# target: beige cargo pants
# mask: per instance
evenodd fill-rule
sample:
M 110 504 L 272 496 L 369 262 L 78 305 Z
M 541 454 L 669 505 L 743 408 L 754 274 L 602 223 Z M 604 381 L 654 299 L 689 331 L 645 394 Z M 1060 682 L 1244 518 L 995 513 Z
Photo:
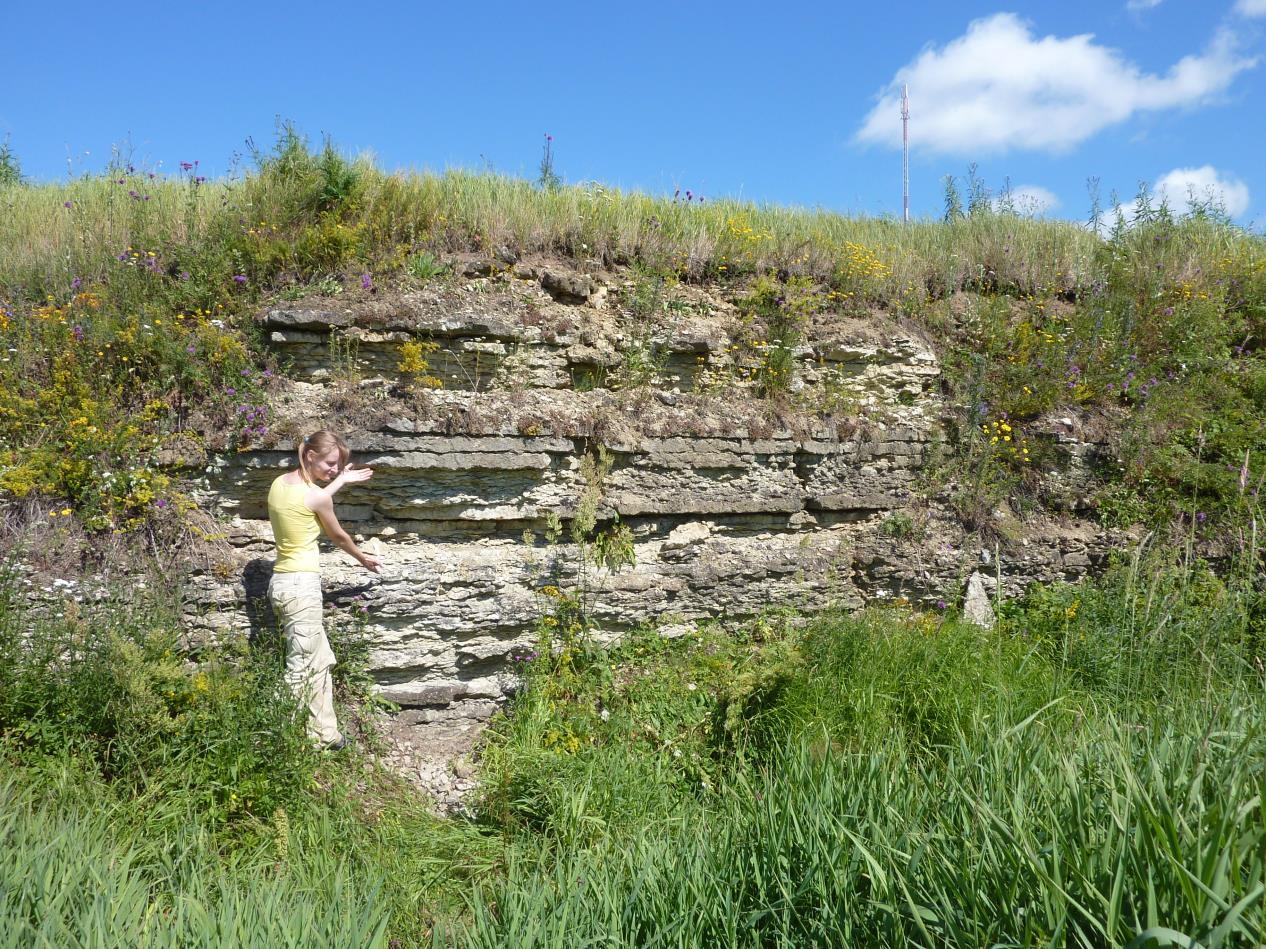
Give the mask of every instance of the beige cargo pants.
M 321 746 L 337 744 L 342 737 L 338 729 L 333 704 L 331 668 L 337 661 L 329 645 L 322 623 L 323 604 L 319 573 L 315 572 L 275 573 L 269 583 L 268 593 L 274 612 L 284 631 L 287 646 L 286 663 L 286 679 L 299 701 L 306 704 L 309 711 L 308 734 Z

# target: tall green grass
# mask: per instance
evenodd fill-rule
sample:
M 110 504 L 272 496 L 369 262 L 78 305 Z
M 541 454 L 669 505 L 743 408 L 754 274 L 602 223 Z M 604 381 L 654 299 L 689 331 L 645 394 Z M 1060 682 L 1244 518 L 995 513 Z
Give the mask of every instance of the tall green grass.
M 304 731 L 303 714 L 285 685 L 279 634 L 225 644 L 195 665 L 176 647 L 175 615 L 161 592 L 86 606 L 62 603 L 59 614 L 31 606 L 16 578 L 0 569 L 0 945 L 382 945 L 388 936 L 418 937 L 436 914 L 451 913 L 470 877 L 489 874 L 502 848 L 467 824 L 440 822 L 407 784 L 359 751 L 335 757 L 315 753 Z M 340 683 L 355 694 L 356 681 Z
M 1254 631 L 1258 609 L 1252 587 L 1223 583 L 1199 567 L 1165 569 L 1155 558 L 1111 572 L 1102 584 L 1053 587 L 1012 609 L 1000 631 L 988 632 L 947 619 L 895 611 L 816 619 L 802 632 L 770 622 L 740 641 L 708 634 L 667 650 L 627 642 L 622 674 L 564 695 L 532 682 L 490 749 L 486 807 L 510 825 L 528 827 L 548 845 L 532 859 L 516 861 L 472 901 L 469 920 L 449 923 L 447 937 L 470 945 L 1022 945 L 1257 945 L 1265 938 L 1266 818 L 1262 808 L 1266 722 Z M 584 738 L 570 753 L 543 739 L 552 729 Z
M 249 853 L 222 857 L 203 828 L 192 822 L 173 837 L 130 838 L 124 805 L 95 809 L 83 803 L 52 806 L 9 778 L 0 789 L 0 944 L 17 947 L 138 946 L 385 946 L 389 914 L 380 883 L 320 837 L 320 823 L 300 823 L 288 837 L 286 854 L 280 859 Z M 171 806 L 161 800 L 150 800 L 150 806 Z
M 371 944 L 394 937 L 404 945 L 805 946 L 828 945 L 1257 945 L 1266 937 L 1263 792 L 1266 730 L 1253 586 L 1218 579 L 1192 564 L 1170 569 L 1148 559 L 1110 573 L 1101 583 L 1048 588 L 1009 609 L 999 630 L 985 631 L 943 616 L 889 610 L 799 622 L 778 614 L 736 630 L 709 628 L 670 643 L 645 630 L 607 651 L 594 646 L 575 651 L 569 664 L 531 664 L 521 695 L 486 737 L 475 822 L 436 820 L 386 775 L 351 760 L 273 754 L 254 759 L 194 758 L 236 729 L 230 748 L 260 740 L 260 696 L 230 690 L 217 724 L 198 718 L 151 732 L 148 754 L 117 754 L 106 719 L 82 719 L 73 692 L 53 682 L 46 702 L 6 705 L 0 755 L 12 780 L 0 787 L 0 920 L 22 943 L 93 944 L 125 932 L 157 946 L 207 939 L 222 944 Z M 52 625 L 41 639 L 30 635 L 43 620 L 25 613 L 5 664 L 54 678 L 79 661 L 67 649 L 24 652 L 22 645 L 85 637 L 83 626 Z M 139 655 L 123 667 L 137 670 L 164 668 L 161 656 Z M 233 789 L 253 788 L 248 805 L 232 805 Z M 221 768 L 252 762 L 238 783 Z M 249 678 L 252 660 L 242 657 L 236 675 Z
M 1231 707 L 1192 708 L 1149 727 L 1107 716 L 1084 719 L 1075 730 L 1059 708 L 1015 721 L 1001 708 L 978 709 L 978 736 L 957 733 L 935 758 L 915 755 L 900 741 L 866 751 L 794 749 L 775 757 L 758 774 L 740 773 L 711 807 L 684 821 L 590 849 L 565 851 L 510 869 L 509 880 L 475 905 L 468 935 L 474 945 L 727 945 L 1256 945 L 1266 936 L 1263 921 L 1262 717 L 1246 694 Z

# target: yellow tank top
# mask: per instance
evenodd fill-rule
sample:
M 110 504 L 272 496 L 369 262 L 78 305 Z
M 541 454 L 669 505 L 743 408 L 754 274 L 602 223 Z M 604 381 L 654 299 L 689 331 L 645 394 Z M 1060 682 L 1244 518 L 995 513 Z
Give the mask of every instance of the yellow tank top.
M 320 566 L 317 539 L 320 533 L 320 525 L 314 512 L 305 506 L 304 499 L 312 486 L 302 481 L 297 484 L 286 484 L 283 475 L 273 480 L 268 497 L 269 517 L 276 544 L 277 556 L 273 573 L 319 572 Z

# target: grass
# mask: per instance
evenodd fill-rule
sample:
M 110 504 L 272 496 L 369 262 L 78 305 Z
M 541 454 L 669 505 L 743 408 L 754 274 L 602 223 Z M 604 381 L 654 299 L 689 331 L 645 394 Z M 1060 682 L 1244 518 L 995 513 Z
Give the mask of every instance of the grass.
M 962 625 L 952 618 L 892 611 L 816 618 L 802 630 L 773 619 L 736 638 L 712 629 L 669 647 L 647 635 L 595 660 L 589 688 L 577 688 L 573 677 L 533 680 L 493 739 L 485 759 L 485 808 L 503 826 L 523 828 L 549 844 L 472 902 L 471 917 L 445 930 L 456 941 L 477 945 L 869 945 L 1246 945 L 1262 941 L 1266 817 L 1261 808 L 1263 728 L 1255 654 L 1258 610 L 1250 587 L 1223 586 L 1201 568 L 1168 567 L 1122 564 L 1102 582 L 1037 591 L 993 633 Z M 549 740 L 550 730 L 578 737 L 577 744 Z
M 435 820 L 408 790 L 362 758 L 317 757 L 300 741 L 292 707 L 274 693 L 281 666 L 267 641 L 199 668 L 175 664 L 154 646 L 163 611 L 105 606 L 67 621 L 30 612 L 12 595 L 1 603 L 0 750 L 9 779 L 0 787 L 0 920 L 19 943 L 80 944 L 92 935 L 181 945 L 211 932 L 215 944 L 308 943 L 434 945 L 1088 945 L 1251 945 L 1263 940 L 1265 719 L 1260 700 L 1261 607 L 1252 577 L 1223 576 L 1155 553 L 1112 569 L 1101 582 L 1040 589 L 1010 607 L 994 632 L 963 625 L 954 617 L 893 609 L 810 619 L 777 613 L 738 628 L 708 627 L 670 642 L 647 628 L 604 650 L 574 635 L 565 653 L 528 655 L 524 689 L 486 736 L 475 820 Z

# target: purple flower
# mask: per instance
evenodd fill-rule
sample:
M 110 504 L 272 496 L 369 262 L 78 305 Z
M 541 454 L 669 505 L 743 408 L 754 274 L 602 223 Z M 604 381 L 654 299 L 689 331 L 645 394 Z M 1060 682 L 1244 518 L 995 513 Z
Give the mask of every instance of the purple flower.
M 68 209 L 73 208 L 73 201 L 68 200 L 63 203 L 64 207 Z
M 186 346 L 186 351 L 191 354 L 196 352 L 197 346 L 191 343 Z
M 180 166 L 181 170 L 185 171 L 189 171 L 194 168 L 194 164 L 190 162 L 186 161 L 181 161 Z
M 72 329 L 72 334 L 76 341 L 82 341 L 85 335 L 82 326 L 76 324 Z
M 147 175 L 147 177 L 151 180 L 155 179 L 156 177 L 156 173 L 151 171 Z
M 136 199 L 140 199 L 140 194 L 133 189 L 129 189 L 128 194 L 130 198 Z
M 72 290 L 78 291 L 82 285 L 82 280 L 77 276 L 72 279 L 71 286 Z
M 232 387 L 226 387 L 225 392 L 226 394 L 231 396 L 236 394 L 236 389 Z
M 373 283 L 371 275 L 367 272 L 361 275 L 361 285 L 363 290 L 373 290 Z
M 187 281 L 190 279 L 190 275 L 188 271 L 181 271 L 179 275 L 179 279 L 183 281 Z
M 946 602 L 942 599 L 938 599 L 936 602 L 936 608 L 939 610 L 945 610 L 947 606 Z
M 232 276 L 232 280 L 237 284 L 242 285 L 246 284 L 247 279 L 246 275 L 240 274 Z
M 265 369 L 262 374 L 263 378 L 270 379 L 274 376 L 270 369 Z
M 248 377 L 251 375 L 251 371 L 248 369 L 243 369 L 240 374 L 244 377 Z
M 162 509 L 166 507 L 168 502 L 164 498 L 160 498 L 155 501 L 155 505 L 157 508 Z
M 207 179 L 205 176 L 195 176 L 193 180 L 196 185 L 200 185 L 205 183 Z
M 1206 514 L 1203 512 L 1197 512 L 1196 517 L 1197 523 L 1203 524 L 1206 519 Z

